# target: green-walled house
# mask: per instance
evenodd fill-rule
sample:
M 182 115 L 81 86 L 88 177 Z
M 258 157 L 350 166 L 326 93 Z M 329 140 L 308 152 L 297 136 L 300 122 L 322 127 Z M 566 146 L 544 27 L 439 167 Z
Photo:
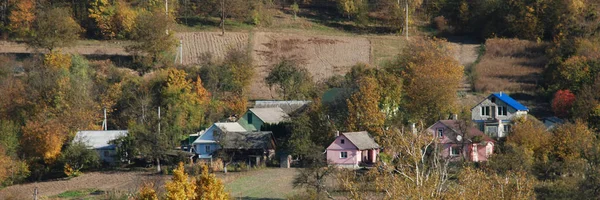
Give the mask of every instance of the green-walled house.
M 282 109 L 278 107 L 274 107 L 270 108 L 252 108 L 247 111 L 237 122 L 248 131 L 260 131 L 263 124 L 276 124 L 283 121 L 289 120 L 289 115 Z

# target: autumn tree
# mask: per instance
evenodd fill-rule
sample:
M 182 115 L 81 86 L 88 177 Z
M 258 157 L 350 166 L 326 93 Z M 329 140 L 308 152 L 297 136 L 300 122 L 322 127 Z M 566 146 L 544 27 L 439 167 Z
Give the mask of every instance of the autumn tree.
M 229 199 L 229 194 L 225 190 L 223 183 L 213 174 L 209 173 L 208 166 L 202 164 L 202 171 L 199 177 L 197 177 L 195 183 L 196 187 L 195 192 L 195 200 L 213 199 L 216 200 L 225 200 Z
M 155 189 L 154 188 L 154 184 L 152 183 L 145 183 L 140 189 L 138 192 L 138 193 L 135 198 L 137 200 L 157 200 L 159 199 Z
M 13 156 L 7 155 L 4 149 L 2 144 L 0 144 L 0 186 L 9 186 L 13 184 L 22 182 L 26 178 L 28 177 L 30 172 L 28 169 L 28 165 L 24 162 L 20 160 Z
M 454 190 L 449 193 L 454 196 L 450 198 L 462 198 L 470 196 L 476 196 L 483 199 L 534 199 L 536 195 L 534 191 L 536 183 L 535 179 L 531 177 L 525 172 L 517 172 L 511 171 L 503 175 L 495 174 L 497 173 L 488 174 L 481 170 L 468 167 L 462 169 L 458 174 L 458 186 Z
M 551 141 L 552 143 L 551 158 L 553 162 L 553 165 L 559 165 L 553 172 L 553 174 L 549 174 L 550 177 L 554 176 L 558 177 L 566 175 L 579 175 L 583 174 L 584 168 L 586 161 L 582 158 L 587 157 L 587 150 L 592 148 L 595 145 L 594 142 L 596 138 L 595 133 L 590 130 L 585 123 L 578 120 L 574 123 L 567 123 L 559 126 L 553 131 L 554 135 Z
M 55 119 L 51 116 L 44 116 L 43 114 L 39 114 L 38 116 L 27 121 L 22 131 L 22 135 L 20 141 L 24 154 L 31 158 L 38 158 L 43 160 L 47 164 L 53 164 L 59 156 L 67 135 L 67 128 L 57 119 Z
M 385 120 L 385 115 L 381 111 L 379 107 L 380 93 L 380 89 L 376 79 L 369 77 L 364 77 L 364 78 L 357 80 L 358 90 L 351 95 L 350 99 L 347 99 L 348 111 L 348 116 L 346 122 L 346 129 L 349 131 L 361 131 L 365 130 L 374 135 L 377 140 L 382 136 L 382 131 Z
M 423 120 L 426 124 L 430 124 L 444 116 L 446 116 L 456 110 L 457 90 L 461 82 L 463 74 L 463 67 L 449 54 L 444 42 L 437 40 L 418 40 L 410 43 L 396 59 L 396 60 L 386 67 L 387 71 L 393 73 L 402 78 L 403 82 L 403 91 L 405 103 L 403 107 L 406 113 L 408 121 L 418 121 Z
M 116 30 L 112 22 L 112 19 L 115 14 L 115 7 L 107 0 L 94 0 L 90 2 L 90 7 L 88 10 L 89 14 L 88 17 L 94 20 L 99 31 L 99 35 L 106 39 L 113 39 L 116 35 Z
M 565 117 L 569 116 L 569 113 L 574 101 L 575 101 L 575 95 L 569 90 L 560 90 L 555 93 L 555 94 L 551 104 L 553 112 L 554 112 L 556 116 L 561 117 Z
M 168 200 L 188 200 L 193 199 L 197 196 L 196 193 L 196 189 L 197 187 L 195 183 L 195 179 L 189 180 L 188 174 L 183 170 L 185 170 L 183 162 L 180 162 L 177 168 L 173 170 L 173 176 L 172 180 L 166 183 L 165 187 L 167 191 L 166 195 Z
M 162 102 L 166 108 L 165 117 L 165 121 L 168 126 L 169 130 L 173 136 L 173 140 L 180 139 L 187 133 L 195 131 L 205 124 L 204 119 L 204 113 L 208 97 L 201 84 L 195 84 L 190 80 L 187 79 L 187 74 L 184 70 L 169 69 L 166 84 L 163 88 L 162 93 Z M 200 83 L 200 79 L 196 80 Z
M 31 47 L 38 48 L 42 48 L 51 51 L 57 48 L 70 46 L 75 44 L 78 38 L 79 40 L 79 35 L 82 31 L 82 29 L 72 17 L 70 11 L 66 8 L 52 8 L 39 13 L 33 24 L 34 32 L 28 42 Z
M 11 0 L 10 2 L 15 8 L 10 12 L 10 16 L 8 17 L 10 22 L 9 26 L 15 34 L 19 37 L 26 37 L 31 31 L 33 23 L 35 19 L 35 4 L 34 0 Z
M 283 60 L 272 68 L 269 74 L 265 79 L 265 81 L 270 88 L 276 85 L 277 86 L 276 90 L 277 90 L 284 100 L 303 99 L 307 99 L 310 95 L 310 93 L 313 87 L 312 83 L 312 79 L 309 72 L 306 69 L 299 66 L 294 61 L 288 60 Z

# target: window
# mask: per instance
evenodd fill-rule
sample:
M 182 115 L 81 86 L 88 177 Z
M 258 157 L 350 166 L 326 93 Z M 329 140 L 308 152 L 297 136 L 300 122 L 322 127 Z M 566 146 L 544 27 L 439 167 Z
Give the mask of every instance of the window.
M 205 147 L 205 151 L 206 153 L 210 153 L 211 151 L 211 146 L 210 145 L 206 145 Z
M 490 107 L 488 106 L 482 106 L 481 109 L 481 116 L 489 116 L 490 114 Z
M 505 116 L 507 115 L 507 107 L 505 106 L 498 106 L 498 115 Z
M 345 140 L 343 139 L 341 139 L 341 144 L 345 144 Z
M 340 158 L 347 158 L 348 157 L 347 152 L 340 152 Z
M 510 132 L 510 127 L 511 129 L 510 125 L 505 125 L 503 126 L 504 130 L 504 133 L 506 133 Z
M 460 151 L 458 147 L 450 147 L 450 155 L 452 156 L 456 156 L 460 154 Z
M 496 98 L 492 97 L 491 100 L 492 103 L 495 103 L 496 102 Z
M 438 137 L 443 137 L 443 128 L 438 128 L 437 131 Z
M 249 124 L 250 124 L 254 123 L 252 121 L 252 113 L 249 112 L 247 115 L 247 120 Z

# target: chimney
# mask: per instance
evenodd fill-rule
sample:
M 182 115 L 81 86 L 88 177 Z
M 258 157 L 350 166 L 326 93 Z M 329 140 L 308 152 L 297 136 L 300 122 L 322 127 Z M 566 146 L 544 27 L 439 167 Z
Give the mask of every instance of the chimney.
M 340 133 L 341 132 L 337 131 L 335 133 L 335 138 L 339 137 Z
M 457 114 L 453 114 L 453 120 L 458 120 L 458 115 Z
M 500 91 L 499 96 L 502 96 L 502 91 Z
M 417 123 L 412 123 L 411 126 L 411 130 L 415 135 L 417 133 L 416 124 Z

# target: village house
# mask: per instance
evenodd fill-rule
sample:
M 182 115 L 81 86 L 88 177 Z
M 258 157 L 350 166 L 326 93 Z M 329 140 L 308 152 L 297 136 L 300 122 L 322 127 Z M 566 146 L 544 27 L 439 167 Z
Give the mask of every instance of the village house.
M 215 139 L 219 145 L 217 150 L 215 153 L 220 156 L 225 160 L 236 162 L 243 162 L 248 164 L 248 166 L 257 166 L 265 164 L 269 160 L 273 159 L 275 155 L 276 143 L 271 131 L 255 131 L 253 132 L 226 132 L 222 134 L 216 134 Z
M 478 128 L 490 137 L 499 138 L 506 137 L 510 131 L 513 121 L 516 117 L 525 116 L 528 114 L 529 109 L 512 98 L 508 94 L 500 92 L 501 93 L 494 93 L 490 95 L 471 109 L 471 117 L 473 122 L 476 123 Z
M 104 130 L 100 131 L 78 131 L 72 143 L 81 143 L 85 144 L 88 149 L 93 149 L 99 154 L 101 161 L 111 164 L 115 164 L 115 158 L 117 154 L 116 150 L 117 146 L 114 144 L 110 144 L 110 141 L 123 137 L 127 136 L 128 132 L 127 130 Z
M 248 131 L 260 131 L 263 124 L 277 124 L 281 122 L 289 120 L 289 115 L 282 109 L 278 107 L 271 107 L 267 108 L 252 108 L 247 111 L 237 122 Z
M 198 158 L 203 159 L 208 159 L 212 158 L 213 152 L 218 149 L 218 144 L 214 137 L 215 132 L 221 133 L 230 132 L 246 132 L 247 130 L 242 127 L 239 123 L 235 122 L 228 122 L 224 123 L 215 123 L 206 130 L 202 132 L 200 132 L 196 139 L 192 143 L 192 148 L 194 153 L 198 154 Z
M 376 162 L 380 150 L 380 146 L 373 139 L 367 131 L 363 131 L 361 132 L 349 132 L 338 135 L 332 143 L 327 147 L 326 154 L 328 164 L 342 167 L 353 168 L 357 168 L 361 164 L 372 164 Z
M 426 130 L 437 138 L 437 143 L 441 148 L 440 152 L 442 157 L 455 161 L 461 160 L 463 158 L 473 162 L 487 161 L 487 159 L 493 152 L 495 144 L 495 141 L 486 135 L 481 131 L 475 127 L 469 126 L 457 120 L 440 120 L 428 128 Z

